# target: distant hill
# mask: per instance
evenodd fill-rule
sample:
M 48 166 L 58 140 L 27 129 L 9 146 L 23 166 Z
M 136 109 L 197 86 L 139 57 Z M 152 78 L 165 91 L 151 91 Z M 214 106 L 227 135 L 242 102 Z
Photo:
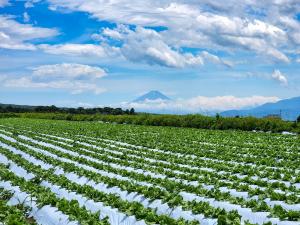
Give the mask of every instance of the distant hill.
M 9 107 L 9 106 L 13 108 L 20 108 L 29 109 L 33 109 L 37 107 L 38 106 L 23 105 L 9 104 L 4 104 L 0 103 L 0 107 Z
M 221 113 L 221 116 L 227 117 L 242 116 L 252 116 L 260 118 L 263 117 L 270 115 L 281 115 L 282 119 L 287 120 L 293 121 L 297 119 L 297 118 L 300 114 L 300 97 L 296 97 L 288 99 L 282 100 L 274 103 L 267 103 L 265 104 L 252 109 L 244 110 L 233 110 L 225 111 Z
M 160 92 L 155 90 L 151 91 L 139 97 L 132 102 L 143 102 L 147 100 L 153 101 L 156 100 L 171 100 L 171 99 Z

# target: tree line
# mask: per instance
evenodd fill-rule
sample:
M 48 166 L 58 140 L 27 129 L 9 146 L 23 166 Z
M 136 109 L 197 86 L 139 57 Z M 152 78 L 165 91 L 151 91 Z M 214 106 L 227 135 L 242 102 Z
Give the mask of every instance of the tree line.
M 215 116 L 206 116 L 198 114 L 188 115 L 159 115 L 143 113 L 136 113 L 133 108 L 124 110 L 120 108 L 102 107 L 104 108 L 85 108 L 81 107 L 75 108 L 64 108 L 53 106 L 29 106 L 7 105 L 0 104 L 0 118 L 15 117 L 64 120 L 77 121 L 100 121 L 112 123 L 129 124 L 141 125 L 162 126 L 187 127 L 205 129 L 218 129 L 223 130 L 232 129 L 250 131 L 254 130 L 278 132 L 285 131 L 290 131 L 300 133 L 300 115 L 295 122 L 288 121 L 284 121 L 279 118 L 266 118 L 244 117 L 239 117 L 229 118 L 223 117 L 218 114 Z
M 98 107 L 96 108 L 85 108 L 81 107 L 75 108 L 67 108 L 57 107 L 53 105 L 49 106 L 27 106 L 7 105 L 0 105 L 0 113 L 57 113 L 78 114 L 89 114 L 87 115 L 96 114 L 117 115 L 132 115 L 136 114 L 134 108 L 124 110 L 120 108 L 103 107 L 103 108 Z
M 59 113 L 44 113 L 31 112 L 27 113 L 0 113 L 0 118 L 17 117 L 22 118 L 45 119 L 59 120 L 80 121 L 98 121 L 110 123 L 156 126 L 185 127 L 203 129 L 232 130 L 254 131 L 263 131 L 278 132 L 287 131 L 300 134 L 300 116 L 297 121 L 292 122 L 290 121 L 284 121 L 279 118 L 266 118 L 244 117 L 236 117 L 228 118 L 219 116 L 221 115 L 213 116 L 206 116 L 197 114 L 191 115 L 159 115 L 142 113 L 130 114 L 121 114 L 117 115 L 109 114 L 81 114 Z
M 279 118 L 267 118 L 245 117 L 223 117 L 218 114 L 215 116 L 206 116 L 198 114 L 188 115 L 165 115 L 143 114 L 138 114 L 134 116 L 121 115 L 117 116 L 105 115 L 99 116 L 98 120 L 99 119 L 105 122 L 125 124 L 145 125 L 158 126 L 186 127 L 202 129 L 207 129 L 228 130 L 232 129 L 236 130 L 253 131 L 253 130 L 260 131 L 266 131 L 277 132 L 288 131 L 298 133 L 300 133 L 300 115 L 297 121 L 285 121 Z

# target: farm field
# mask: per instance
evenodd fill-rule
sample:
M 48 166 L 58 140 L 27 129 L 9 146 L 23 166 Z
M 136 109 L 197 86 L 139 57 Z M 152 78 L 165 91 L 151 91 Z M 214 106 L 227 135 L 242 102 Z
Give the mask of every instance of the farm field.
M 13 118 L 0 120 L 0 224 L 84 224 L 140 225 L 149 224 L 201 224 L 205 225 L 228 224 L 263 224 L 300 225 L 300 136 L 253 132 L 205 130 L 186 128 L 139 126 L 131 125 L 109 124 L 97 122 L 79 122 Z

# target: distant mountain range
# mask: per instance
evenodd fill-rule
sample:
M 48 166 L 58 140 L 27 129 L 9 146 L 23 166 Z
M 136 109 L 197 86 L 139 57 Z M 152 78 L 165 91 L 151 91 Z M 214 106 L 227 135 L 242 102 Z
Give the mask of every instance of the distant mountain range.
M 153 90 L 141 96 L 134 100 L 132 101 L 135 102 L 144 102 L 148 100 L 152 101 L 159 100 L 171 100 L 171 99 L 160 92 L 155 90 Z
M 289 120 L 293 121 L 297 119 L 297 118 L 300 114 L 300 97 L 293 97 L 295 98 L 286 99 L 273 103 L 267 103 L 252 109 L 244 110 L 233 110 L 225 111 L 221 113 L 221 116 L 227 117 L 242 116 L 252 116 L 260 118 L 265 117 L 270 115 L 281 116 L 281 118 L 285 120 Z

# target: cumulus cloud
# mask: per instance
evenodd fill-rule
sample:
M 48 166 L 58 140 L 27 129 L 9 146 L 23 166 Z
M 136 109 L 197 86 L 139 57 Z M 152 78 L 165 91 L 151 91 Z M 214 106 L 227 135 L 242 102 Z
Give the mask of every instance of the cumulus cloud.
M 61 63 L 63 64 L 44 65 L 32 68 L 33 72 L 33 76 L 40 77 L 44 77 L 59 78 L 80 79 L 95 79 L 100 78 L 106 75 L 106 71 L 99 67 L 95 67 L 87 65 L 72 63 Z
M 97 35 L 98 40 L 110 42 L 108 41 L 112 40 L 116 41 L 119 46 L 120 44 L 120 54 L 128 60 L 134 62 L 141 62 L 146 63 L 152 65 L 157 65 L 169 67 L 180 68 L 191 66 L 196 66 L 203 65 L 204 61 L 206 61 L 230 67 L 234 64 L 229 61 L 223 60 L 217 56 L 210 53 L 206 51 L 200 53 L 194 54 L 182 51 L 178 49 L 167 44 L 160 32 L 158 32 L 152 29 L 147 29 L 139 26 L 132 30 L 128 27 L 124 25 L 120 25 L 116 28 L 112 29 L 107 28 L 103 29 L 101 33 Z
M 76 56 L 92 56 L 101 57 L 114 56 L 118 54 L 118 48 L 114 47 L 109 47 L 104 45 L 86 44 L 74 44 L 68 43 L 70 44 L 62 44 L 54 45 L 42 44 L 37 47 L 47 53 L 52 54 L 61 55 L 61 54 L 65 55 Z
M 107 20 L 117 23 L 130 24 L 140 26 L 161 26 L 167 28 L 160 33 L 164 42 L 172 48 L 177 47 L 188 47 L 217 49 L 226 50 L 230 52 L 234 50 L 239 51 L 249 51 L 259 55 L 265 56 L 276 61 L 289 62 L 289 57 L 281 50 L 287 47 L 293 48 L 291 40 L 295 43 L 299 39 L 297 31 L 298 21 L 285 19 L 283 18 L 292 18 L 299 13 L 300 7 L 299 1 L 295 0 L 279 1 L 270 0 L 264 1 L 258 1 L 254 0 L 248 1 L 229 0 L 226 4 L 208 0 L 202 1 L 186 1 L 182 0 L 172 1 L 168 0 L 164 1 L 145 1 L 141 2 L 136 0 L 130 1 L 126 0 L 106 1 L 99 0 L 79 1 L 65 0 L 67 1 L 49 0 L 53 9 L 61 8 L 76 11 L 88 12 L 94 17 L 100 20 Z M 120 39 L 119 33 L 112 30 L 106 29 L 103 33 L 115 39 Z
M 171 101 L 159 100 L 155 100 L 153 101 L 147 100 L 143 102 L 125 102 L 121 104 L 123 108 L 128 108 L 132 107 L 140 111 L 164 112 L 181 113 L 194 113 L 215 112 L 228 110 L 235 109 L 240 109 L 253 107 L 269 102 L 275 102 L 281 99 L 275 96 L 268 97 L 264 96 L 238 97 L 232 96 L 219 96 L 213 97 L 199 96 L 191 98 L 187 99 L 179 99 Z
M 126 32 L 126 31 L 128 32 L 129 30 L 127 28 L 123 26 L 119 26 L 119 30 L 117 30 L 106 28 L 103 29 L 102 32 L 103 35 L 117 40 L 122 40 L 123 38 L 123 36 L 120 31 L 121 31 L 121 30 Z
M 300 43 L 300 22 L 292 15 L 279 15 L 276 17 L 278 21 L 276 22 L 281 25 L 280 26 L 284 27 L 288 37 L 291 44 L 289 45 L 294 46 L 298 46 Z M 300 8 L 300 3 L 299 2 L 298 5 Z M 299 9 L 298 14 L 300 10 L 300 9 L 299 7 Z M 294 49 L 293 47 L 292 49 Z
M 32 44 L 28 43 L 28 41 L 33 40 L 54 37 L 60 33 L 55 29 L 36 27 L 29 24 L 22 24 L 14 20 L 13 17 L 0 15 L 0 48 L 13 49 L 18 50 L 16 49 L 25 50 L 35 50 L 36 46 Z
M 233 62 L 226 60 L 221 59 L 221 58 L 206 51 L 203 51 L 201 54 L 204 60 L 206 60 L 212 62 L 216 64 L 220 64 L 228 67 L 233 67 Z
M 104 77 L 107 73 L 101 68 L 87 65 L 71 63 L 73 64 L 63 63 L 62 64 L 44 65 L 32 68 L 31 67 L 32 73 L 30 76 L 26 76 L 15 78 L 4 77 L 2 83 L 3 87 L 16 88 L 22 88 L 41 89 L 45 88 L 54 89 L 66 90 L 74 94 L 79 94 L 85 92 L 92 92 L 95 94 L 99 94 L 105 91 L 105 89 L 98 86 L 97 81 L 100 78 Z
M 287 77 L 278 70 L 274 70 L 274 71 L 271 76 L 272 78 L 273 79 L 277 81 L 281 84 L 285 86 L 289 85 L 288 84 L 288 82 Z
M 99 94 L 105 92 L 105 89 L 102 88 L 97 86 L 96 84 L 83 82 L 79 81 L 61 80 L 45 82 L 38 82 L 34 81 L 30 78 L 26 77 L 20 77 L 22 78 L 5 80 L 4 87 L 17 88 L 44 89 L 44 88 L 55 89 L 65 90 L 69 91 L 73 94 L 79 94 L 85 92 L 92 92 L 96 94 Z
M 0 31 L 0 48 L 8 49 L 19 50 L 35 50 L 35 46 L 31 44 L 22 42 L 23 41 L 16 40 L 7 34 L 3 32 Z
M 137 27 L 134 32 L 128 29 L 126 34 L 120 35 L 123 39 L 124 43 L 121 49 L 123 55 L 129 60 L 135 62 L 145 62 L 149 64 L 156 64 L 169 67 L 176 67 L 181 68 L 187 65 L 202 65 L 203 62 L 201 57 L 186 53 L 181 53 L 173 49 L 164 42 L 161 37 L 159 33 L 153 30 L 149 29 L 145 29 L 141 27 Z
M 103 36 L 108 37 L 116 41 L 123 41 L 124 52 L 120 52 L 118 46 L 111 46 L 87 44 L 76 44 L 42 45 L 37 46 L 29 43 L 29 40 L 57 35 L 49 32 L 54 29 L 41 28 L 32 32 L 24 32 L 20 34 L 15 34 L 15 30 L 25 30 L 24 24 L 19 24 L 11 18 L 6 18 L 9 22 L 10 32 L 4 31 L 0 25 L 0 47 L 14 49 L 25 49 L 30 50 L 41 49 L 50 54 L 83 55 L 102 57 L 114 57 L 121 54 L 130 61 L 173 67 L 180 67 L 202 65 L 204 60 L 230 67 L 233 63 L 206 54 L 189 53 L 183 50 L 188 48 L 205 49 L 205 52 L 215 52 L 219 50 L 226 51 L 231 54 L 237 51 L 245 51 L 264 56 L 270 61 L 290 62 L 285 50 L 292 49 L 300 42 L 300 22 L 294 18 L 300 11 L 299 1 L 295 0 L 277 1 L 272 0 L 262 1 L 253 0 L 247 1 L 229 0 L 226 4 L 209 0 L 200 1 L 168 0 L 163 1 L 153 0 L 140 1 L 134 0 L 130 1 L 126 0 L 107 1 L 99 0 L 67 0 L 63 1 L 57 0 L 49 0 L 51 10 L 62 9 L 69 11 L 80 11 L 89 13 L 92 17 L 120 24 L 134 25 L 135 29 L 125 35 L 120 30 L 105 28 L 101 34 L 93 34 L 91 38 L 103 42 Z M 144 27 L 160 26 L 166 28 L 161 31 L 150 31 Z M 26 0 L 25 8 L 33 7 L 34 3 L 40 0 Z M 29 21 L 28 14 L 24 13 L 24 21 Z M 29 25 L 25 29 L 33 28 L 38 29 Z M 25 37 L 29 33 L 34 37 Z M 145 53 L 141 54 L 144 47 L 146 49 Z M 0 20 L 0 24 L 7 23 Z M 131 52 L 136 51 L 136 56 Z
M 25 0 L 24 7 L 26 8 L 30 8 L 34 7 L 34 4 L 40 2 L 40 0 L 27 0 L 26 2 Z
M 268 56 L 273 60 L 276 61 L 286 62 L 286 63 L 290 61 L 288 57 L 283 53 L 277 49 L 271 46 L 264 40 L 257 38 L 242 37 L 230 36 L 226 36 L 223 40 L 224 44 L 231 46 L 234 46 L 239 45 L 239 47 L 243 49 L 248 50 L 254 51 L 263 55 Z

